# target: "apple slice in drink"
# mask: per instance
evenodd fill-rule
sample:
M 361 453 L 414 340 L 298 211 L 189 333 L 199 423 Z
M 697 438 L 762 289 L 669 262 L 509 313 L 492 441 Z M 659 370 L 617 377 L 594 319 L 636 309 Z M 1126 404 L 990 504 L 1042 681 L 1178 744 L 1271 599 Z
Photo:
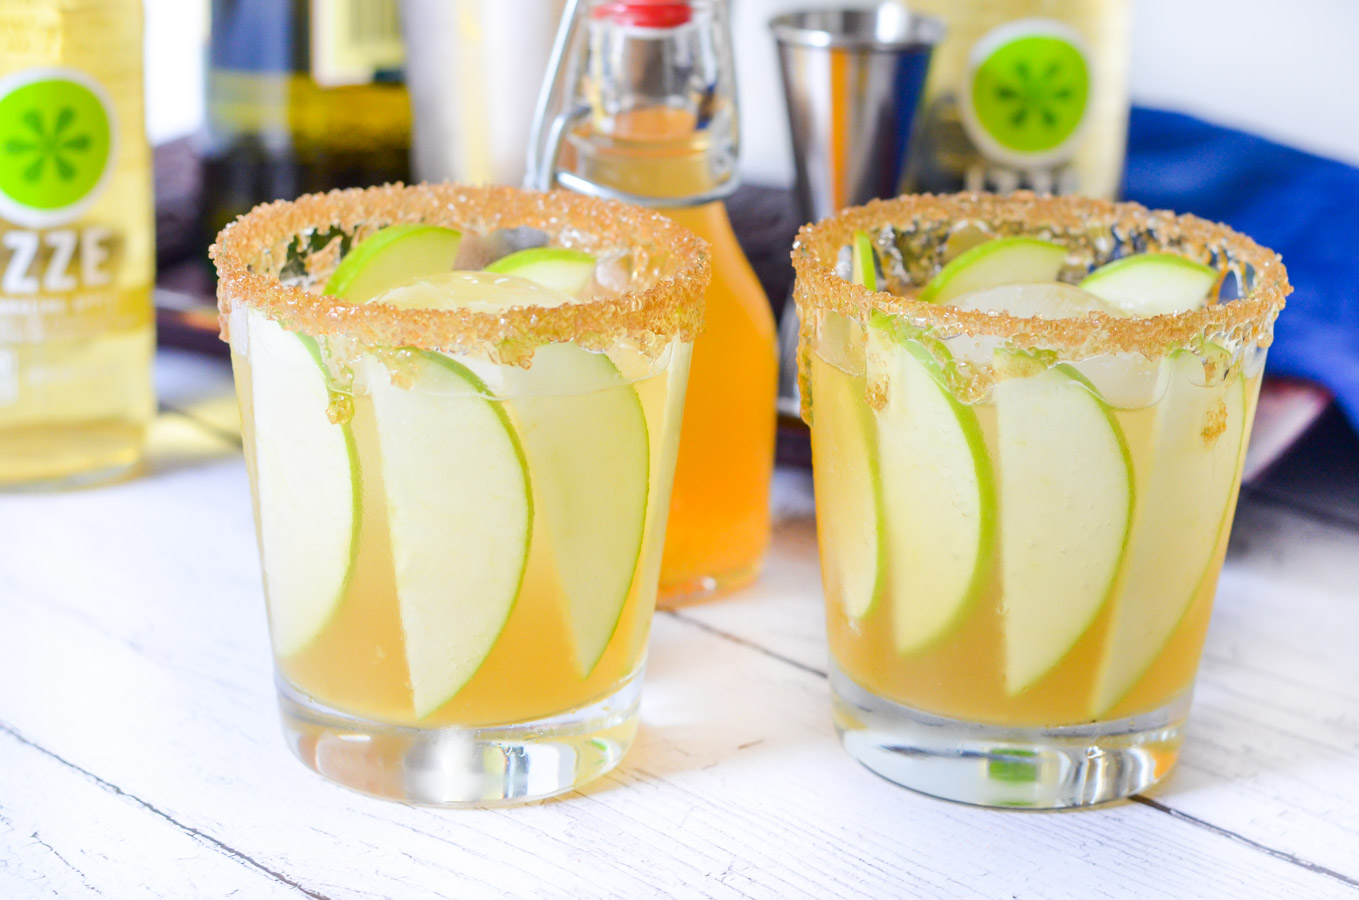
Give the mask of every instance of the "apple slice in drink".
M 960 623 L 970 605 L 983 589 L 991 566 L 996 508 L 992 467 L 975 411 L 958 401 L 947 388 L 939 362 L 928 349 L 890 318 L 878 313 L 867 328 L 867 365 L 869 381 L 885 384 L 887 401 L 877 415 L 878 467 L 887 564 L 886 591 L 892 605 L 896 647 L 902 654 L 921 651 L 941 639 Z
M 997 420 L 1002 591 L 1006 689 L 1014 695 L 1033 687 L 1069 653 L 1108 601 L 1124 556 L 1133 508 L 1134 478 L 1129 448 L 1117 420 L 1092 385 L 1067 363 L 1049 368 L 1031 357 L 999 351 L 995 363 L 1002 377 L 993 390 Z
M 678 455 L 680 428 L 687 389 L 687 377 L 693 344 L 677 341 L 671 345 L 668 370 L 664 380 L 655 378 L 637 382 L 635 388 L 649 427 L 650 442 L 648 502 L 643 537 L 643 553 L 638 562 L 635 578 L 636 602 L 642 610 L 651 610 L 655 605 L 663 554 L 663 537 L 668 517 L 674 472 Z M 624 653 L 633 659 L 644 649 L 647 632 L 642 621 L 633 627 L 630 648 Z M 648 373 L 654 369 L 654 363 L 647 357 L 639 355 L 638 359 Z M 619 361 L 616 351 L 611 357 L 624 373 L 631 372 L 630 367 Z
M 1003 286 L 973 293 L 955 299 L 952 305 L 965 310 L 1003 310 L 1013 316 L 1053 319 L 1085 316 L 1088 312 L 1100 312 L 1115 318 L 1127 316 L 1123 310 L 1078 287 L 1058 282 L 1044 284 L 1026 284 Z M 1108 405 L 1123 409 L 1150 405 L 1164 393 L 1166 374 L 1160 360 L 1150 361 L 1134 354 L 1110 354 L 1087 358 L 1072 365 L 1093 384 Z M 995 351 L 1005 345 L 1003 339 L 962 334 L 949 339 L 948 345 L 958 359 L 978 363 L 991 360 Z
M 413 387 L 394 387 L 384 365 L 370 356 L 364 364 L 378 432 L 398 600 L 416 717 L 426 717 L 452 698 L 475 673 L 498 639 L 516 600 L 527 559 L 532 516 L 532 500 L 523 451 L 508 417 L 474 373 L 445 355 L 413 352 Z M 332 275 L 325 291 L 355 302 L 370 302 L 401 286 L 449 272 L 454 266 L 462 235 L 455 230 L 426 225 L 394 225 L 377 232 L 351 251 Z
M 1128 314 L 1143 317 L 1174 313 L 1203 308 L 1222 276 L 1213 268 L 1171 253 L 1145 253 L 1122 258 L 1096 269 L 1080 282 L 1079 287 L 1097 296 Z
M 495 644 L 515 605 L 527 561 L 534 513 L 525 453 L 503 407 L 471 371 L 445 355 L 415 351 L 409 361 L 410 386 L 393 384 L 387 366 L 371 355 L 364 360 L 381 455 L 381 472 L 386 499 L 397 593 L 416 718 L 424 718 L 455 696 L 475 674 Z
M 1138 508 L 1127 555 L 1127 575 L 1116 600 L 1105 656 L 1095 683 L 1091 715 L 1102 716 L 1125 697 L 1161 652 L 1210 575 L 1238 484 L 1247 420 L 1246 380 L 1239 375 L 1224 383 L 1204 387 L 1203 360 L 1189 351 L 1174 353 L 1168 363 L 1172 378 L 1166 396 L 1156 405 L 1150 458 L 1141 473 Z
M 502 388 L 532 475 L 539 516 L 543 517 L 565 603 L 581 677 L 593 671 L 617 628 L 637 570 L 650 492 L 650 434 L 638 393 L 607 355 L 586 350 L 574 344 L 555 344 L 537 348 L 530 368 L 501 367 Z M 467 308 L 490 312 L 525 303 L 550 308 L 576 299 L 526 276 L 543 271 L 532 260 L 512 273 L 458 272 L 426 278 L 383 295 L 380 301 L 401 308 Z M 567 264 L 593 273 L 594 259 L 576 258 L 573 262 L 559 258 L 551 261 L 556 278 Z
M 863 618 L 874 608 L 883 588 L 887 550 L 880 505 L 881 490 L 873 416 L 866 402 L 864 377 L 848 375 L 814 353 L 810 355 L 810 379 L 812 414 L 816 423 L 812 429 L 812 450 L 818 482 L 824 487 L 816 496 L 816 516 L 826 588 L 840 600 L 849 618 Z
M 920 292 L 918 300 L 943 304 L 968 293 L 1006 285 L 1054 282 L 1066 259 L 1066 249 L 1053 243 L 1022 236 L 995 239 L 971 248 L 945 265 Z
M 629 595 L 641 553 L 650 488 L 650 433 L 637 389 L 624 378 L 607 355 L 584 350 L 573 344 L 555 344 L 537 348 L 530 369 L 512 372 L 510 404 L 524 441 L 542 515 L 545 519 L 574 642 L 578 672 L 585 678 L 593 671 L 615 633 Z
M 1133 505 L 1134 480 L 1130 452 L 1119 424 L 1097 388 L 1070 363 L 1050 367 L 1034 357 L 1000 348 L 991 358 L 1000 379 L 992 391 L 996 410 L 1000 513 L 999 520 L 1006 686 L 1014 694 L 1032 687 L 1067 655 L 1103 608 L 1117 577 L 1126 542 Z M 1121 312 L 1090 293 L 1066 284 L 1015 284 L 990 288 L 954 299 L 961 309 L 1002 310 L 1013 315 L 1054 319 L 1096 312 L 1121 316 Z
M 838 596 L 849 618 L 864 618 L 874 607 L 883 590 L 887 552 L 882 516 L 877 446 L 873 414 L 867 405 L 863 352 L 863 331 L 859 324 L 833 311 L 824 311 L 817 351 L 810 354 L 810 397 L 815 425 L 812 429 L 812 450 L 819 484 L 835 483 L 833 489 L 822 489 L 816 499 L 816 515 L 826 589 Z M 857 231 L 851 244 L 853 281 L 875 291 L 876 271 L 871 241 L 866 233 Z M 858 366 L 844 366 L 851 358 Z
M 314 338 L 287 331 L 263 315 L 252 313 L 248 318 L 253 413 L 255 420 L 257 481 L 260 495 L 260 536 L 274 645 L 278 656 L 290 656 L 309 645 L 340 605 L 353 568 L 359 524 L 360 473 L 353 437 L 348 424 L 333 424 L 326 413 L 330 400 L 327 374 Z M 346 255 L 326 284 L 325 293 L 360 302 L 417 274 L 451 268 L 462 236 L 457 231 L 425 225 L 395 225 L 376 232 Z
M 590 352 L 574 344 L 553 344 L 537 349 L 530 369 L 513 371 L 510 389 L 521 396 L 511 402 L 523 433 L 564 596 L 580 674 L 585 678 L 594 670 L 617 629 L 640 562 L 651 484 L 651 434 L 639 394 L 607 355 Z M 538 248 L 509 255 L 487 269 L 510 274 L 559 291 L 570 300 L 586 290 L 593 279 L 596 260 L 587 253 L 559 248 Z
M 358 244 L 345 256 L 327 281 L 324 293 L 362 304 L 383 292 L 407 283 L 413 279 L 453 269 L 462 238 L 458 230 L 423 224 L 397 224 L 380 229 Z
M 574 298 L 581 297 L 593 280 L 597 260 L 591 255 L 578 250 L 556 247 L 540 247 L 523 250 L 509 254 L 485 267 L 485 271 L 500 274 L 511 274 L 525 278 Z
M 360 517 L 360 491 L 355 443 L 347 424 L 333 424 L 329 418 L 330 390 L 314 339 L 292 332 L 253 309 L 245 319 L 247 326 L 260 543 L 272 638 L 276 655 L 286 658 L 306 648 L 326 626 L 344 597 L 352 569 Z
M 878 291 L 877 278 L 876 259 L 871 238 L 865 231 L 855 231 L 851 246 L 851 280 L 855 283 L 863 286 L 872 291 Z

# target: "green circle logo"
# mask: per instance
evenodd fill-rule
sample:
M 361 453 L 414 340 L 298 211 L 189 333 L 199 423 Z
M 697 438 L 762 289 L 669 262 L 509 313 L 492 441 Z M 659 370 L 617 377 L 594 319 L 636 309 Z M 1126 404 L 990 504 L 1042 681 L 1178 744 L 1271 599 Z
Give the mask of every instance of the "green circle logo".
M 101 188 L 109 167 L 115 135 L 110 108 L 100 88 L 81 73 L 65 70 L 30 70 L 0 81 L 0 215 L 16 219 L 22 224 L 39 227 L 72 219 Z
M 973 48 L 971 84 L 965 92 L 965 120 L 970 134 L 984 152 L 1005 162 L 1027 165 L 1061 161 L 1071 148 L 1085 118 L 1090 98 L 1090 68 L 1078 35 L 1060 23 L 1043 20 L 1025 20 L 997 28 Z

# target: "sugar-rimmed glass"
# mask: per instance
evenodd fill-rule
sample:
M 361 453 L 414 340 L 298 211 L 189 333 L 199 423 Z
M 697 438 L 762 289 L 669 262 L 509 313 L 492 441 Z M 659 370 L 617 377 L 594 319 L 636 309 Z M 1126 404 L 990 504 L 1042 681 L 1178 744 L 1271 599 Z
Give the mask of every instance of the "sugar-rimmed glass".
M 1021 195 L 914 196 L 867 204 L 801 230 L 793 253 L 802 326 L 800 365 L 805 417 L 811 426 L 836 725 L 849 753 L 882 776 L 925 793 L 974 804 L 1034 808 L 1085 806 L 1128 796 L 1164 777 L 1177 758 L 1218 576 L 1225 553 L 1267 346 L 1290 287 L 1279 257 L 1225 226 L 1127 204 Z M 1176 315 L 1124 319 L 1097 312 L 1066 319 L 1027 318 L 913 300 L 947 260 L 988 237 L 1034 236 L 1068 249 L 1061 279 L 1073 283 L 1100 264 L 1145 251 L 1176 254 L 1217 269 L 1222 277 L 1206 307 Z M 878 292 L 851 282 L 851 241 L 861 231 L 870 235 L 881 270 Z
M 567 194 L 441 185 L 336 192 L 260 207 L 223 231 L 214 247 L 223 334 L 231 346 L 265 582 L 284 731 L 301 761 L 332 780 L 367 793 L 414 803 L 456 805 L 528 801 L 568 791 L 615 767 L 633 740 L 692 339 L 699 329 L 709 261 L 702 242 L 664 218 L 630 207 Z M 398 223 L 438 224 L 464 233 L 458 268 L 477 269 L 525 240 L 587 251 L 599 260 L 595 289 L 581 302 L 538 304 L 532 291 L 508 308 L 401 308 L 381 301 L 354 305 L 319 292 L 343 255 L 379 228 Z

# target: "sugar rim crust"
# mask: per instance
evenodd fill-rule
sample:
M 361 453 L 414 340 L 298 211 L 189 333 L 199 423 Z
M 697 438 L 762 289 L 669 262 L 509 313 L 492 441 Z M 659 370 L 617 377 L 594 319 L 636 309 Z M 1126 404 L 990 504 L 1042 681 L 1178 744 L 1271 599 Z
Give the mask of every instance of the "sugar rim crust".
M 622 338 L 652 345 L 677 338 L 689 342 L 701 331 L 703 296 L 711 275 L 708 246 L 700 238 L 663 216 L 643 209 L 562 191 L 536 192 L 507 187 L 474 187 L 449 184 L 391 185 L 371 188 L 340 190 L 261 205 L 224 228 L 208 253 L 217 267 L 219 319 L 225 341 L 231 309 L 238 304 L 263 312 L 287 328 L 312 335 L 342 335 L 372 346 L 407 347 L 450 352 L 481 352 L 502 362 L 524 363 L 538 345 L 570 341 L 601 351 Z M 591 252 L 626 246 L 634 252 L 634 268 L 647 270 L 649 285 L 592 300 L 555 307 L 516 307 L 497 313 L 462 310 L 402 310 L 378 303 L 350 305 L 300 286 L 286 284 L 261 269 L 297 235 L 337 227 L 350 232 L 398 223 L 425 223 L 483 232 L 522 226 L 542 229 L 567 245 Z
M 1273 322 L 1292 290 L 1280 256 L 1229 227 L 1193 216 L 1148 209 L 1140 204 L 1075 197 L 1040 197 L 1027 191 L 1007 195 L 976 193 L 907 195 L 889 200 L 876 200 L 800 229 L 791 254 L 797 277 L 795 295 L 804 323 L 804 348 L 813 310 L 832 310 L 866 324 L 873 311 L 910 318 L 917 326 L 945 333 L 996 336 L 1026 349 L 1051 349 L 1078 359 L 1106 353 L 1137 353 L 1152 358 L 1222 333 L 1267 347 L 1271 340 Z M 835 274 L 839 249 L 850 243 L 855 232 L 893 226 L 906 232 L 976 221 L 1010 233 L 1035 234 L 1064 244 L 1064 237 L 1107 230 L 1146 236 L 1146 250 L 1170 252 L 1222 269 L 1243 265 L 1253 268 L 1251 289 L 1242 297 L 1184 313 L 1141 318 L 1115 318 L 1099 312 L 1064 320 L 1020 317 L 998 312 L 968 311 L 865 288 Z

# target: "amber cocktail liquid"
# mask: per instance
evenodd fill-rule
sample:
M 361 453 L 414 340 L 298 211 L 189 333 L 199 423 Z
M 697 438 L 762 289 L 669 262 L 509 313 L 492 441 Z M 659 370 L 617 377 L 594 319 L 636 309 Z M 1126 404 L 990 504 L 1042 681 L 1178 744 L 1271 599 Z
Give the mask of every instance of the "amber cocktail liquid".
M 1232 519 L 1267 346 L 1289 286 L 1277 256 L 1224 227 L 1128 205 L 1018 195 L 1008 200 L 985 195 L 921 196 L 862 207 L 803 231 L 795 256 L 804 326 L 801 371 L 812 443 L 836 720 L 847 750 L 876 772 L 925 793 L 983 805 L 1049 808 L 1094 804 L 1135 793 L 1165 775 L 1176 758 Z
M 244 427 L 285 731 L 304 763 L 350 788 L 410 802 L 450 805 L 523 801 L 566 791 L 614 767 L 632 741 L 676 453 L 691 341 L 699 326 L 707 260 L 692 234 L 638 210 L 576 196 L 442 186 L 344 192 L 261 208 L 223 232 L 215 251 Z

